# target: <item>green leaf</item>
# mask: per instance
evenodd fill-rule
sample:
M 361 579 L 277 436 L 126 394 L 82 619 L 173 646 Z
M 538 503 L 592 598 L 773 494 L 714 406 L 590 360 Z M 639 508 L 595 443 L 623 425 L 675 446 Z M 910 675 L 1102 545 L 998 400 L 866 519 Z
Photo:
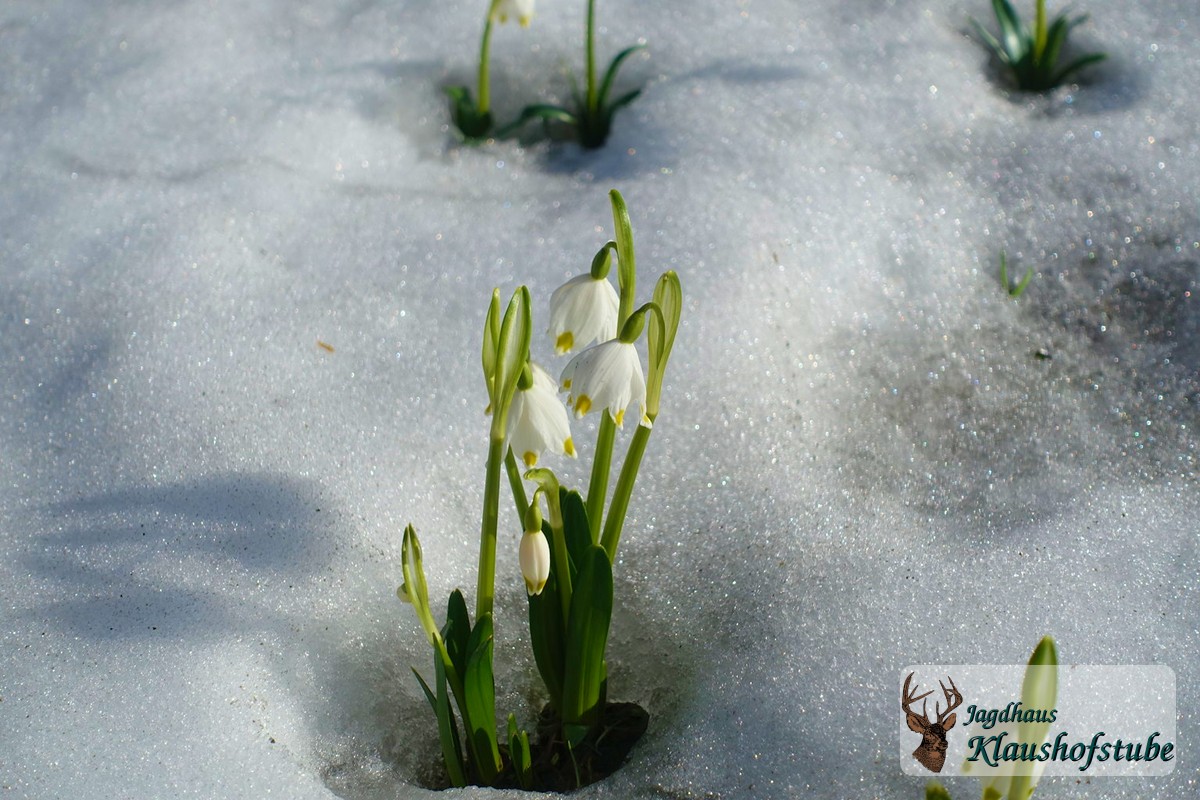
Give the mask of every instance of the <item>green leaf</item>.
M 495 402 L 494 382 L 498 344 L 500 332 L 500 294 L 498 288 L 493 291 L 485 321 L 482 350 L 482 364 L 489 395 L 489 400 L 494 406 Z
M 553 570 L 540 595 L 528 597 L 528 608 L 531 644 L 536 664 L 550 697 L 551 705 L 556 709 L 561 708 L 565 666 L 565 621 L 562 613 L 556 577 Z M 548 542 L 554 547 L 553 539 L 548 536 Z
M 550 104 L 534 104 L 525 107 L 517 119 L 499 129 L 495 134 L 500 138 L 506 138 L 512 135 L 525 125 L 534 120 L 541 120 L 545 122 L 555 121 L 564 123 L 572 127 L 578 127 L 579 121 L 576 115 L 567 109 L 562 107 Z
M 658 278 L 652 300 L 662 314 L 650 314 L 648 338 L 649 370 L 647 385 L 647 414 L 652 421 L 658 416 L 662 383 L 667 362 L 674 344 L 682 309 L 682 295 L 680 283 L 675 271 L 668 271 Z
M 423 568 L 423 557 L 419 539 L 412 525 L 408 525 L 405 530 L 402 543 L 402 572 L 408 597 L 431 645 L 436 645 L 441 639 L 433 618 L 429 603 L 427 582 Z
M 1027 48 L 1022 45 L 1023 36 L 1022 27 L 1018 14 L 1010 3 L 1006 0 L 993 0 L 993 6 L 994 12 L 1001 29 L 1001 41 L 1010 61 L 1015 62 L 1020 60 L 1021 54 Z
M 1063 83 L 1067 77 L 1085 67 L 1105 60 L 1108 56 L 1103 53 L 1094 53 L 1081 57 L 1073 62 L 1057 74 L 1054 79 L 1055 86 Z
M 626 203 L 618 191 L 614 189 L 609 192 L 612 208 L 618 259 L 618 270 L 620 305 L 618 320 L 618 331 L 633 311 L 633 300 L 636 284 L 636 265 L 632 226 Z
M 572 584 L 577 580 L 577 574 L 581 568 L 588 550 L 593 544 L 589 520 L 583 499 L 577 491 L 562 489 L 560 493 L 560 503 L 562 511 L 564 530 L 564 537 L 566 541 L 571 574 Z
M 498 339 L 495 375 L 495 391 L 492 407 L 492 438 L 502 438 L 508 409 L 522 371 L 527 361 L 531 336 L 531 315 L 529 293 L 525 286 L 521 286 L 514 292 L 504 316 Z
M 468 650 L 468 640 L 470 633 L 470 622 L 466 603 L 461 590 L 456 589 L 450 596 L 448 603 L 446 624 L 443 628 L 443 637 L 448 655 L 457 673 L 462 676 L 465 672 Z
M 610 63 L 603 78 L 598 94 L 598 105 L 603 108 L 621 65 L 629 56 L 638 51 L 645 48 L 645 45 L 639 44 L 626 48 L 616 55 Z
M 493 668 L 493 627 L 491 613 L 485 613 L 478 620 L 469 640 L 467 665 L 464 677 L 464 691 L 467 710 L 466 716 L 471 727 L 469 733 L 476 762 L 475 766 L 481 781 L 486 785 L 492 785 L 502 768 L 495 728 L 495 692 Z
M 510 714 L 508 720 L 509 755 L 519 784 L 522 789 L 529 790 L 533 787 L 531 753 L 527 733 L 517 728 L 515 715 Z
M 925 800 L 951 800 L 951 796 L 944 786 L 936 782 L 931 782 L 927 784 L 925 794 Z
M 1007 64 L 1009 63 L 1007 54 L 1000 42 L 977 21 L 973 18 L 968 18 L 977 33 L 985 44 L 1002 63 Z
M 574 592 L 567 629 L 565 676 L 562 716 L 564 725 L 589 727 L 597 722 L 602 711 L 602 696 L 606 674 L 604 656 L 611 617 L 613 588 L 611 566 L 606 552 L 600 546 L 591 546 L 586 554 Z
M 609 106 L 605 112 L 610 124 L 612 118 L 618 110 L 628 105 L 640 95 L 642 89 L 637 89 L 631 91 L 620 97 Z
M 447 691 L 447 676 L 445 666 L 441 658 L 435 656 L 435 676 L 436 692 L 435 711 L 438 720 L 439 738 L 445 763 L 452 783 L 457 787 L 463 787 L 467 784 L 463 762 L 461 745 Z M 428 689 L 422 680 L 423 688 Z
M 1064 16 L 1055 19 L 1048 30 L 1045 47 L 1038 62 L 1039 68 L 1050 74 L 1057 63 L 1061 49 L 1066 39 L 1068 31 L 1068 25 Z
M 414 667 L 409 667 L 418 681 L 431 707 L 435 714 L 437 713 L 437 704 L 435 696 L 426 682 L 420 674 Z

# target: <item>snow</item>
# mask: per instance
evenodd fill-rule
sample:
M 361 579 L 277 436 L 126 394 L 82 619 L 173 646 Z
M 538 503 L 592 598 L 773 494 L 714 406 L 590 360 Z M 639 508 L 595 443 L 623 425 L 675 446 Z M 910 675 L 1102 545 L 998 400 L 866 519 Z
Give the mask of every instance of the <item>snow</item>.
M 488 294 L 528 283 L 543 327 L 549 295 L 612 235 L 607 190 L 623 192 L 634 222 L 643 297 L 660 271 L 675 268 L 685 288 L 684 318 L 616 571 L 619 609 L 610 646 L 611 695 L 647 706 L 652 726 L 627 767 L 580 797 L 920 797 L 923 781 L 902 775 L 894 757 L 898 670 L 910 663 L 1020 663 L 1047 632 L 1067 663 L 1169 665 L 1178 676 L 1180 761 L 1169 778 L 1042 782 L 1037 797 L 1194 797 L 1199 774 L 1187 743 L 1197 739 L 1197 406 L 1199 402 L 1200 112 L 1189 89 L 1200 66 L 1188 1 L 1075 4 L 1093 16 L 1075 35 L 1079 48 L 1111 54 L 1079 84 L 1034 100 L 1002 90 L 966 19 L 989 17 L 988 3 L 959 0 L 600 2 L 602 57 L 644 39 L 620 85 L 646 85 L 601 152 L 527 138 L 465 149 L 448 134 L 442 85 L 471 80 L 482 10 L 429 0 L 57 2 L 0 7 L 0 338 L 4 343 L 0 409 L 0 781 L 3 797 L 417 798 L 437 756 L 433 719 L 408 668 L 430 661 L 414 614 L 398 602 L 400 532 L 409 520 L 421 531 L 433 596 L 472 586 L 487 427 L 478 349 Z M 493 49 L 498 116 L 510 119 L 524 102 L 562 100 L 581 56 L 583 3 L 544 3 L 529 30 L 498 28 Z M 499 708 L 532 718 L 538 679 L 526 649 L 516 516 L 506 511 L 497 599 Z M 594 424 L 575 425 L 581 460 L 559 469 L 566 484 L 584 483 Z M 1030 289 L 1014 302 L 996 279 L 1001 250 L 1017 276 L 1034 267 Z M 538 337 L 534 354 L 558 368 L 551 342 Z M 978 783 L 953 779 L 954 796 L 975 797 Z M 470 788 L 450 797 L 518 796 Z

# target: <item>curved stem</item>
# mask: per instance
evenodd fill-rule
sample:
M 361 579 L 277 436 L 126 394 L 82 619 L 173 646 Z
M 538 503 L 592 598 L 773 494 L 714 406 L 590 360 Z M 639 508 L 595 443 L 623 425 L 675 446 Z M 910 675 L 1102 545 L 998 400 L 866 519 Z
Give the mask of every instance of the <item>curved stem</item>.
M 490 441 L 488 454 L 483 514 L 481 527 L 476 606 L 476 620 L 482 619 L 483 615 L 492 612 L 494 591 L 500 471 L 505 443 L 504 437 L 493 436 Z
M 510 447 L 506 450 L 505 465 L 515 506 L 520 520 L 524 520 L 529 506 L 522 479 L 515 457 Z
M 601 523 L 607 491 L 615 435 L 616 425 L 607 409 L 602 409 L 600 424 L 587 496 L 586 508 L 592 542 L 597 544 L 600 540 Z
M 608 555 L 610 562 L 615 563 L 615 557 L 633 488 L 652 429 L 639 425 L 628 448 L 605 523 L 601 543 Z

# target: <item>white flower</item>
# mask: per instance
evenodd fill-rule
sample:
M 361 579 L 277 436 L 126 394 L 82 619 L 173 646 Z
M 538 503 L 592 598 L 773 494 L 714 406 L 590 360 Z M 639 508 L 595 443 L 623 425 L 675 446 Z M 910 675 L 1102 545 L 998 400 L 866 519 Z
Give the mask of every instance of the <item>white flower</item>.
M 526 27 L 530 24 L 534 11 L 534 0 L 500 0 L 494 7 L 494 16 L 502 23 L 506 23 L 510 15 L 515 16 L 522 27 Z
M 542 452 L 546 450 L 556 454 L 575 455 L 566 408 L 560 400 L 553 380 L 545 370 L 530 362 L 533 380 L 529 389 L 519 388 L 514 392 L 506 423 L 511 447 L 515 455 L 523 460 L 527 467 L 534 467 Z
M 547 540 L 542 531 L 540 529 L 533 531 L 526 531 L 521 540 L 519 551 L 519 560 L 521 571 L 525 581 L 528 594 L 532 596 L 540 594 L 548 580 L 551 556 Z
M 550 301 L 550 319 L 548 332 L 555 340 L 556 352 L 561 355 L 578 346 L 582 347 L 596 341 L 605 341 L 616 336 L 619 298 L 611 283 L 605 278 L 593 278 L 589 272 L 575 277 L 555 290 Z
M 612 339 L 584 350 L 571 360 L 563 372 L 560 381 L 563 389 L 569 391 L 568 404 L 572 406 L 577 417 L 581 417 L 593 409 L 607 409 L 618 426 L 622 428 L 626 409 L 635 404 L 640 424 L 650 428 L 650 420 L 645 416 L 646 386 L 639 357 L 634 344 Z

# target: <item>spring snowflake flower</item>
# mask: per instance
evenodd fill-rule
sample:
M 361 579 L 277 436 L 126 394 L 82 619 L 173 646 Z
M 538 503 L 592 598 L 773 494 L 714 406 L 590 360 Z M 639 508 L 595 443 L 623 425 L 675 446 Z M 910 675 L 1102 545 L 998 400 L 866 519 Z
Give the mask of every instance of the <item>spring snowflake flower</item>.
M 552 293 L 550 304 L 550 320 L 548 332 L 555 340 L 556 351 L 559 355 L 569 352 L 576 346 L 585 346 L 593 342 L 610 340 L 616 336 L 619 299 L 615 290 L 607 278 L 594 278 L 589 272 L 569 280 Z
M 507 420 L 510 446 L 516 456 L 522 459 L 527 467 L 534 467 L 542 453 L 547 450 L 556 454 L 565 454 L 574 458 L 576 453 L 571 436 L 567 411 L 557 394 L 557 389 L 551 376 L 542 368 L 531 362 L 532 384 L 526 389 L 519 387 L 514 393 Z
M 578 418 L 595 409 L 607 409 L 618 426 L 622 428 L 626 410 L 636 404 L 640 424 L 650 428 L 651 423 L 645 413 L 646 385 L 639 357 L 634 344 L 612 339 L 584 350 L 571 360 L 563 372 L 560 381 L 563 389 L 569 392 L 568 401 Z
M 510 15 L 516 17 L 522 27 L 528 27 L 534 13 L 534 0 L 499 0 L 494 9 L 494 16 L 502 23 L 506 23 Z
M 521 571 L 526 584 L 527 592 L 530 596 L 535 596 L 541 593 L 549 577 L 551 555 L 548 542 L 543 532 L 539 529 L 535 531 L 526 531 L 522 538 L 519 550 L 519 559 Z

